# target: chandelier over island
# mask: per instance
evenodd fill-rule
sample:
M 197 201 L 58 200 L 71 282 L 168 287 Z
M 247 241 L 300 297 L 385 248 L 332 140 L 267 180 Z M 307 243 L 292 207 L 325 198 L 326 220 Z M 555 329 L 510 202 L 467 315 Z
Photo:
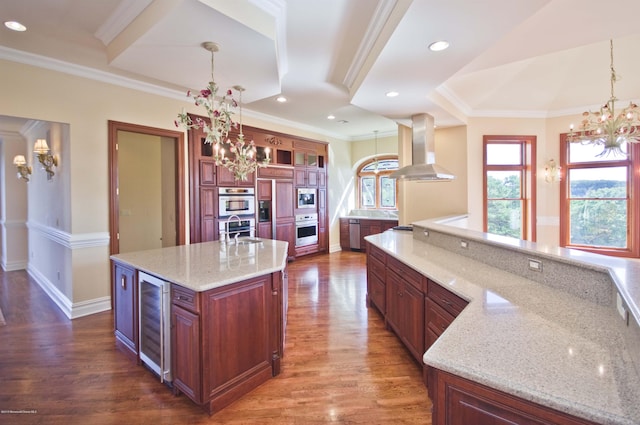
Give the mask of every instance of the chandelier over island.
M 619 80 L 614 68 L 613 59 L 613 40 L 610 40 L 610 84 L 611 96 L 598 112 L 587 111 L 582 114 L 583 118 L 581 122 L 579 131 L 575 133 L 572 125 L 567 139 L 572 142 L 602 146 L 604 150 L 597 156 L 607 156 L 611 153 L 615 156 L 623 156 L 628 154 L 623 149 L 627 143 L 640 143 L 640 119 L 638 107 L 633 101 L 616 116 L 615 103 L 617 99 L 614 94 L 614 83 Z
M 211 42 L 203 42 L 202 47 L 211 53 L 211 79 L 205 89 L 196 92 L 188 91 L 187 96 L 193 99 L 196 106 L 204 106 L 208 121 L 198 117 L 194 119 L 183 110 L 178 116 L 175 122 L 176 127 L 181 126 L 186 129 L 202 129 L 206 136 L 205 143 L 212 144 L 214 152 L 213 158 L 216 164 L 223 166 L 230 170 L 236 180 L 246 181 L 249 175 L 257 170 L 257 168 L 267 166 L 270 161 L 270 153 L 269 148 L 265 149 L 266 158 L 258 162 L 254 140 L 246 142 L 242 129 L 242 94 L 244 88 L 236 85 L 232 88 L 239 92 L 240 104 L 233 98 L 233 91 L 229 88 L 219 99 L 217 96 L 219 88 L 214 79 L 214 53 L 220 50 L 218 44 Z M 232 128 L 240 130 L 235 142 L 229 138 L 229 133 Z M 232 116 L 238 106 L 240 114 L 239 123 L 233 121 Z

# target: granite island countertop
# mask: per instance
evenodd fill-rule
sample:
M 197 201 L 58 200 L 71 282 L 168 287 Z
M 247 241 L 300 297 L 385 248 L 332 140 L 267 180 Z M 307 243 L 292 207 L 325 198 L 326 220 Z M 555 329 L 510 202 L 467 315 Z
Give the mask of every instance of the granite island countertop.
M 413 233 L 390 230 L 381 234 L 368 236 L 367 240 L 439 284 L 467 300 L 469 304 L 423 356 L 425 364 L 545 406 L 602 424 L 631 425 L 640 423 L 640 377 L 631 355 L 638 346 L 629 346 L 622 320 L 613 307 L 588 301 L 561 290 L 525 278 L 414 238 Z
M 162 279 L 199 292 L 208 290 L 255 277 L 283 270 L 286 266 L 287 258 L 288 242 L 266 239 L 261 239 L 258 243 L 237 244 L 215 241 L 118 254 L 110 256 L 113 260 L 127 264 L 137 269 L 156 276 Z

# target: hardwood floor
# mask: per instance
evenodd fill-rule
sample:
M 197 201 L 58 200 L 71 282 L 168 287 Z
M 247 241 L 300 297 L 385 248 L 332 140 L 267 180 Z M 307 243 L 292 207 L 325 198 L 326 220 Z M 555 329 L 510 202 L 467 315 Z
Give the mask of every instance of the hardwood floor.
M 106 312 L 70 321 L 29 277 L 24 271 L 0 272 L 0 305 L 8 325 L 0 327 L 0 424 L 223 424 L 317 424 L 330 423 L 353 424 L 431 424 L 430 404 L 421 377 L 421 369 L 391 332 L 387 331 L 379 313 L 365 306 L 366 283 L 365 254 L 340 252 L 298 260 L 289 264 L 289 309 L 282 373 L 223 410 L 210 417 L 184 396 L 176 397 L 144 367 L 137 365 L 115 348 L 112 312 Z

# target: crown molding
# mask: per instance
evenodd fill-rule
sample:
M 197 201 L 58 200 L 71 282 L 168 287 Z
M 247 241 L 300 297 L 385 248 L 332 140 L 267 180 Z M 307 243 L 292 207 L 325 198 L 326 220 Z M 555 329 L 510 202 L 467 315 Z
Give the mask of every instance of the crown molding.
M 0 59 L 25 64 L 71 75 L 131 89 L 174 99 L 184 101 L 185 97 L 184 92 L 172 89 L 168 89 L 154 84 L 144 82 L 104 71 L 51 58 L 10 48 L 4 46 L 0 46 Z

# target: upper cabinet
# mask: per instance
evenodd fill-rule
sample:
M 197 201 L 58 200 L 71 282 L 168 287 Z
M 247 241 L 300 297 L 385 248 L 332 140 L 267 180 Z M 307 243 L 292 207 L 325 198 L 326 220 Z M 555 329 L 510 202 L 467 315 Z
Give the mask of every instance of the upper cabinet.
M 293 143 L 291 139 L 269 134 L 262 134 L 258 137 L 253 139 L 256 145 L 257 155 L 258 160 L 263 159 L 269 156 L 270 159 L 269 166 L 293 166 Z
M 301 141 L 295 140 L 294 145 L 295 187 L 326 187 L 326 175 L 325 164 L 327 148 L 327 144 L 305 141 Z

